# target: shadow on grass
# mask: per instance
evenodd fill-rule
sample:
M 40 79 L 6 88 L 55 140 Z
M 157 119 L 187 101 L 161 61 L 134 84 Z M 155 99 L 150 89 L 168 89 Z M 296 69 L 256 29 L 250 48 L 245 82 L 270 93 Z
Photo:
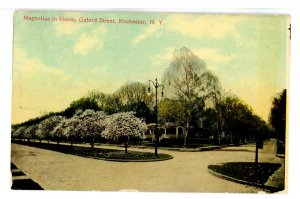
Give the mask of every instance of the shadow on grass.
M 240 183 L 249 185 L 256 186 L 267 189 L 271 192 L 273 192 L 283 190 L 283 188 L 277 187 L 269 187 L 264 185 L 268 180 L 271 175 L 277 170 L 278 170 L 281 165 L 282 164 L 270 163 L 259 163 L 255 164 L 254 162 L 227 162 L 229 163 L 225 163 L 218 165 L 210 165 L 209 164 L 208 169 L 218 174 L 222 174 L 219 177 Z
M 144 152 L 128 151 L 128 153 L 125 153 L 124 150 L 97 148 L 92 149 L 89 147 L 85 147 L 65 145 L 59 145 L 50 143 L 30 142 L 17 141 L 13 141 L 13 143 L 15 143 L 29 146 L 34 147 L 50 150 L 67 154 L 76 155 L 82 157 L 98 159 L 116 161 L 126 162 L 129 161 L 144 162 L 151 161 L 158 161 L 171 159 L 174 158 L 170 155 L 166 154 L 162 154 L 160 153 L 156 157 L 154 153 Z

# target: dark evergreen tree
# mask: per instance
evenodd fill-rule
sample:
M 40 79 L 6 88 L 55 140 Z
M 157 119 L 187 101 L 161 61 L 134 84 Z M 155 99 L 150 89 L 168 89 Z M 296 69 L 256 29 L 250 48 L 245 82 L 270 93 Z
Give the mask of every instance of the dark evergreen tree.
M 279 96 L 275 97 L 274 97 L 271 108 L 269 121 L 273 128 L 278 142 L 277 147 L 277 152 L 280 153 L 284 153 L 285 140 L 286 136 L 286 89 L 284 89 L 280 94 Z

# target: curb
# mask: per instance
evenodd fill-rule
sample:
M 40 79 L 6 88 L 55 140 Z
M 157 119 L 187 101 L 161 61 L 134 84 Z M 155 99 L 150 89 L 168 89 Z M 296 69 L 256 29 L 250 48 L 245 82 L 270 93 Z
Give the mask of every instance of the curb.
M 175 148 L 163 147 L 159 147 L 160 149 L 165 150 L 171 151 L 188 152 L 200 152 L 209 151 L 213 150 L 220 149 L 232 146 L 237 146 L 240 144 L 232 144 L 228 145 L 212 146 L 207 147 L 189 148 Z M 111 146 L 121 148 L 123 148 L 123 146 L 115 144 L 97 144 L 97 143 L 94 145 L 101 148 L 101 146 Z M 130 146 L 127 148 L 145 149 L 154 149 L 154 147 L 148 146 L 136 146 L 132 145 L 134 146 Z M 21 144 L 25 143 L 23 141 L 19 142 L 15 142 L 11 141 L 13 142 L 12 143 Z M 244 143 L 242 144 L 246 144 L 248 143 Z
M 120 159 L 108 158 L 104 158 L 92 156 L 86 155 L 82 155 L 71 153 L 58 151 L 46 148 L 41 148 L 39 149 L 49 150 L 54 152 L 61 153 L 65 154 L 72 155 L 79 157 L 88 158 L 99 160 L 109 161 L 120 162 L 155 162 L 168 160 L 173 159 L 173 156 L 172 156 L 168 154 L 164 154 L 169 156 L 171 157 L 167 157 L 158 159 L 146 159 L 142 160 L 128 159 Z M 26 146 L 32 147 L 36 147 L 37 146 L 32 146 L 21 143 L 17 143 L 15 144 L 20 144 Z M 117 149 L 113 149 L 115 150 L 122 151 L 118 149 Z M 37 148 L 39 148 L 38 146 Z
M 205 151 L 209 151 L 217 149 L 219 149 L 222 147 L 220 146 L 213 146 L 209 147 L 202 147 L 194 149 L 184 149 L 186 148 L 180 149 L 180 151 L 187 152 L 198 152 Z
M 208 172 L 217 177 L 227 180 L 242 184 L 244 184 L 260 188 L 269 190 L 272 193 L 284 190 L 282 188 L 270 186 L 258 183 L 247 181 L 239 179 L 222 174 L 214 171 L 208 168 Z
M 173 159 L 173 157 L 169 157 L 169 158 L 156 159 L 148 160 L 138 160 L 122 159 L 117 159 L 101 158 L 97 158 L 97 159 L 106 161 L 121 162 L 155 162 L 169 160 Z
M 207 147 L 191 148 L 169 148 L 159 147 L 159 149 L 164 150 L 172 151 L 189 152 L 196 152 L 209 151 L 222 148 L 222 146 L 210 146 L 212 147 Z M 152 149 L 155 147 L 141 146 L 131 146 L 131 148 L 144 149 Z

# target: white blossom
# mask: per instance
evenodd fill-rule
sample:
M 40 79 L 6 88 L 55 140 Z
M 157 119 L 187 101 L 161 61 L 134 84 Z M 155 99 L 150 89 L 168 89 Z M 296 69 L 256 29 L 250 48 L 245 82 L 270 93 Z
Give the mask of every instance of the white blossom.
M 134 116 L 134 112 L 119 112 L 121 113 L 116 113 L 111 115 L 105 120 L 106 126 L 106 128 L 102 134 L 102 136 L 106 138 L 107 139 L 115 139 L 121 137 L 128 137 L 142 138 L 144 134 L 144 133 L 147 129 L 146 123 L 141 119 Z
M 77 111 L 75 115 L 66 122 L 66 126 L 65 135 L 68 137 L 73 137 L 84 138 L 89 138 L 92 146 L 93 147 L 95 136 L 100 136 L 105 127 L 105 123 L 104 123 L 106 116 L 104 112 L 102 111 L 96 111 L 88 109 L 83 112 L 81 111 Z
M 56 138 L 59 143 L 59 141 L 60 139 L 65 136 L 65 134 L 67 127 L 67 122 L 68 120 L 64 117 L 55 118 L 59 121 L 57 121 L 57 124 L 54 128 L 50 133 L 50 135 L 52 138 Z
M 21 127 L 16 128 L 18 129 L 12 130 L 12 137 L 16 138 L 20 138 L 18 139 L 23 138 L 24 138 L 25 130 L 26 130 L 26 126 L 19 126 Z
M 34 139 L 36 137 L 37 125 L 32 125 L 28 127 L 27 127 L 24 132 L 24 137 L 27 139 Z
M 38 128 L 36 134 L 38 139 L 49 139 L 51 135 L 51 133 L 57 125 L 61 122 L 64 117 L 62 116 L 52 116 L 42 121 L 38 124 Z

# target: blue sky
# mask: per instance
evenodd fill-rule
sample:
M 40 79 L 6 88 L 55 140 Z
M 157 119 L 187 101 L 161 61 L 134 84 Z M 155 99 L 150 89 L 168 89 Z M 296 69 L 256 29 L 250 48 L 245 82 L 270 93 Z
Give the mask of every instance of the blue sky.
M 14 22 L 13 87 L 13 106 L 12 123 L 18 123 L 51 111 L 60 111 L 67 107 L 72 101 L 85 95 L 92 90 L 97 90 L 107 93 L 112 93 L 126 82 L 135 81 L 145 82 L 149 79 L 161 78 L 172 58 L 173 51 L 184 46 L 188 48 L 201 59 L 205 61 L 207 68 L 219 77 L 222 88 L 235 94 L 251 106 L 258 115 L 267 120 L 273 96 L 288 86 L 286 77 L 289 61 L 288 29 L 289 19 L 286 15 L 224 15 L 202 14 L 152 13 L 90 12 L 26 12 L 20 11 L 15 13 Z M 145 20 L 147 25 L 125 24 L 79 23 L 79 17 L 86 18 L 124 19 Z M 31 16 L 60 17 L 75 18 L 78 22 L 38 21 L 32 21 L 24 20 L 24 15 Z M 156 20 L 156 25 L 150 25 L 148 20 Z M 163 20 L 161 26 L 157 20 Z

